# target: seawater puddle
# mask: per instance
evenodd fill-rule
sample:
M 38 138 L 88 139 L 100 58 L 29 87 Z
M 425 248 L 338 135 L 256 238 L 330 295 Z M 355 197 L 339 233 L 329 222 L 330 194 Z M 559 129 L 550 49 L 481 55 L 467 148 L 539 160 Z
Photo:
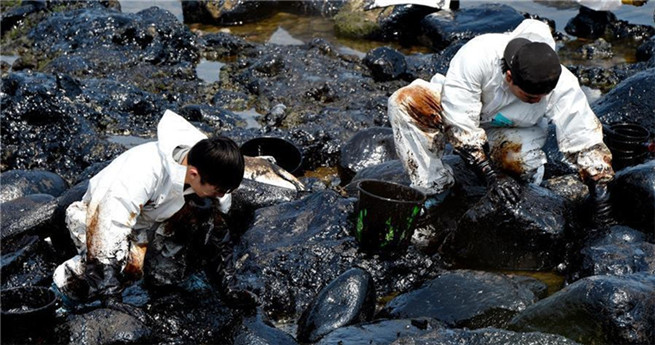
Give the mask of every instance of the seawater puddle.
M 217 61 L 210 61 L 202 58 L 196 67 L 196 73 L 200 79 L 207 83 L 212 83 L 218 81 L 220 76 L 220 71 L 223 66 L 225 66 L 225 63 Z
M 234 111 L 232 112 L 241 118 L 241 119 L 245 121 L 246 125 L 246 128 L 261 128 L 261 126 L 258 122 L 257 119 L 263 115 L 259 113 L 253 108 L 251 108 L 246 110 L 240 111 Z
M 509 275 L 520 276 L 524 276 L 534 278 L 546 284 L 547 286 L 547 296 L 549 296 L 560 290 L 564 287 L 565 278 L 561 275 L 555 272 L 551 271 L 521 271 L 502 270 L 494 272 Z

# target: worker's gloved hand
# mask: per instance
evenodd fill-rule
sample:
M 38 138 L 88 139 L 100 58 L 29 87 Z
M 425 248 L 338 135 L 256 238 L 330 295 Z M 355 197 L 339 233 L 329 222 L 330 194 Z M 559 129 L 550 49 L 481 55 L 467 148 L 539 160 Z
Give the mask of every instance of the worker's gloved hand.
M 458 153 L 471 168 L 485 181 L 490 192 L 490 196 L 494 202 L 500 202 L 512 205 L 518 203 L 522 188 L 517 181 L 510 177 L 497 174 L 491 165 L 486 155 L 481 148 L 479 149 L 466 150 L 466 149 L 457 150 Z
M 103 296 L 101 299 L 101 303 L 103 307 L 124 313 L 129 315 L 139 320 L 140 322 L 145 323 L 147 322 L 147 316 L 145 312 L 139 308 L 129 304 L 123 303 L 120 295 L 112 295 L 110 296 Z
M 516 204 L 520 201 L 520 197 L 522 189 L 521 185 L 513 178 L 508 176 L 497 176 L 489 185 L 489 189 L 491 193 L 490 196 L 494 201 L 499 202 L 504 202 L 508 203 L 512 205 Z
M 616 220 L 612 217 L 612 206 L 610 202 L 610 194 L 608 185 L 608 181 L 599 181 L 590 183 L 590 193 L 593 200 L 592 221 L 597 228 L 608 228 L 611 226 L 616 224 Z

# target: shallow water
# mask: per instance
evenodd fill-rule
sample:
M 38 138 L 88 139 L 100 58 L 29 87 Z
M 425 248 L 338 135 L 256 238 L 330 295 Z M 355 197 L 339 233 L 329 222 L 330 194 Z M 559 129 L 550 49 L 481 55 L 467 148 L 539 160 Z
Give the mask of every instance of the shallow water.
M 237 26 L 224 27 L 199 24 L 189 24 L 190 28 L 199 34 L 218 32 L 228 32 L 254 42 L 287 45 L 296 45 L 306 43 L 315 38 L 322 38 L 331 42 L 343 53 L 363 57 L 367 51 L 382 46 L 390 46 L 406 54 L 431 52 L 428 48 L 419 46 L 404 47 L 396 42 L 380 42 L 368 40 L 347 39 L 336 37 L 333 28 L 333 21 L 327 18 L 302 16 L 286 13 L 278 13 L 273 16 L 258 22 Z M 554 20 L 558 31 L 563 32 L 568 21 L 578 13 L 578 5 L 571 1 L 533 0 L 496 1 L 508 5 L 519 11 L 534 14 Z M 560 56 L 564 64 L 588 65 L 608 67 L 621 63 L 634 61 L 635 45 L 631 42 L 614 42 L 613 47 L 615 54 L 611 59 L 577 59 L 565 53 Z M 651 1 L 640 7 L 625 5 L 613 12 L 619 19 L 634 24 L 654 25 L 653 18 L 655 11 L 655 1 Z M 170 11 L 183 23 L 182 7 L 179 0 L 120 0 L 122 11 L 128 13 L 137 12 L 155 5 Z M 210 83 L 217 80 L 218 76 L 215 68 L 200 64 L 197 69 L 198 76 L 206 82 Z M 493 1 L 471 1 L 461 0 L 460 8 L 470 8 Z M 573 38 L 567 44 L 569 52 L 587 42 Z

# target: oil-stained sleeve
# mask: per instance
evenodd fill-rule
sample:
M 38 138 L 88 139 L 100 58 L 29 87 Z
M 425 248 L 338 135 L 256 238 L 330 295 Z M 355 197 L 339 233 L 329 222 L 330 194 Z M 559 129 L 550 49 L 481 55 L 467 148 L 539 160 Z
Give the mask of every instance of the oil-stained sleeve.
M 586 97 L 580 87 L 577 78 L 567 69 L 563 67 L 561 77 L 551 99 L 547 115 L 555 126 L 558 145 L 561 152 L 573 163 L 577 165 L 583 178 L 596 180 L 613 175 L 613 171 L 611 167 L 611 154 L 603 142 L 602 125 L 590 107 Z
M 491 75 L 493 71 L 489 61 L 481 56 L 480 48 L 477 42 L 470 41 L 460 49 L 451 61 L 442 93 L 443 117 L 449 139 L 454 148 L 459 149 L 466 147 L 482 147 L 487 140 L 485 131 L 480 126 L 480 117 L 482 106 L 482 88 L 486 75 Z

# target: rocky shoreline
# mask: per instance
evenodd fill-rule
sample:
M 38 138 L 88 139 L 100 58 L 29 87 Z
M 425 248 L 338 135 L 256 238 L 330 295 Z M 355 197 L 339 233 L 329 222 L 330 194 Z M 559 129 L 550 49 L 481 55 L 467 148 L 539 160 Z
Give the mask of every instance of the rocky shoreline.
M 373 30 L 341 34 L 401 41 L 411 36 L 435 52 L 406 55 L 390 47 L 374 48 L 363 58 L 345 53 L 320 37 L 304 45 L 286 45 L 250 42 L 228 33 L 196 34 L 165 10 L 154 7 L 133 14 L 122 13 L 117 1 L 81 2 L 24 1 L 20 4 L 2 3 L 2 51 L 20 56 L 11 66 L 2 63 L 1 118 L 2 291 L 23 285 L 49 286 L 55 266 L 72 255 L 63 219 L 64 208 L 82 196 L 87 179 L 127 148 L 110 137 L 114 136 L 154 137 L 155 124 L 167 108 L 177 112 L 209 134 L 222 133 L 241 143 L 259 136 L 279 136 L 296 144 L 303 154 L 303 172 L 334 168 L 339 174 L 299 174 L 309 191 L 295 192 L 247 181 L 236 191 L 230 231 L 240 234 L 234 241 L 234 261 L 240 285 L 257 293 L 262 303 L 254 313 L 226 307 L 201 269 L 205 259 L 183 252 L 181 270 L 189 278 L 166 289 L 151 289 L 144 283 L 125 290 L 125 300 L 143 309 L 150 319 L 147 324 L 116 311 L 101 308 L 78 314 L 58 313 L 48 333 L 2 329 L 2 343 L 333 344 L 645 344 L 655 341 L 655 209 L 655 158 L 650 154 L 642 164 L 619 170 L 612 195 L 620 225 L 600 234 L 585 223 L 587 190 L 557 151 L 552 134 L 547 147 L 546 182 L 527 191 L 523 211 L 513 215 L 488 203 L 481 184 L 453 153 L 444 157 L 457 173 L 457 187 L 436 212 L 424 214 L 407 253 L 392 259 L 360 252 L 353 234 L 357 196 L 353 181 L 370 178 L 410 183 L 395 155 L 385 106 L 392 92 L 416 79 L 447 71 L 449 60 L 464 42 L 480 33 L 508 31 L 528 15 L 505 5 L 482 4 L 447 18 L 409 6 L 377 10 Z M 565 34 L 555 32 L 561 53 L 599 59 L 613 54 L 613 43 L 630 40 L 637 60 L 605 68 L 570 65 L 582 84 L 604 92 L 591 105 L 603 123 L 637 122 L 655 134 L 655 28 L 581 13 L 576 33 L 587 32 L 590 42 L 569 52 Z M 219 20 L 197 1 L 184 1 L 185 17 L 200 21 L 257 21 L 272 8 L 237 7 Z M 363 17 L 360 2 L 331 2 L 331 9 L 318 2 L 269 2 L 308 15 Z M 181 219 L 170 226 L 184 227 L 194 238 L 219 238 L 227 225 L 213 212 L 195 212 L 198 219 Z M 553 294 L 542 281 L 525 275 L 501 273 L 509 270 L 556 272 L 564 278 L 564 287 Z M 197 76 L 195 68 L 202 58 L 225 62 L 217 82 L 206 83 Z M 260 127 L 248 126 L 238 111 L 256 108 Z M 494 26 L 466 27 L 466 18 L 487 16 Z M 410 24 L 421 18 L 420 33 Z

